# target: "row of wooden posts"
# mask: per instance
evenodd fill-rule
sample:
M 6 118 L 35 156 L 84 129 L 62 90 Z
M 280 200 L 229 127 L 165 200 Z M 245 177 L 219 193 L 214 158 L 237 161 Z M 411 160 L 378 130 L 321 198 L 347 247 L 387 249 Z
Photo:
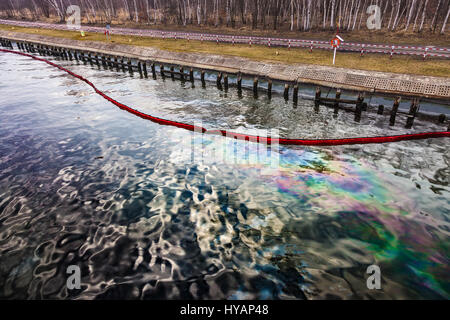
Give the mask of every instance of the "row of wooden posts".
M 17 42 L 18 49 L 33 53 L 38 53 L 42 55 L 51 55 L 60 57 L 64 59 L 80 61 L 98 65 L 102 64 L 105 67 L 112 67 L 133 72 L 133 68 L 138 70 L 141 75 L 148 77 L 147 63 L 151 71 L 153 79 L 157 78 L 156 66 L 155 62 L 142 61 L 138 59 L 136 65 L 132 65 L 132 58 L 128 58 L 115 56 L 93 52 L 76 50 L 69 50 L 59 47 L 23 42 Z M 344 99 L 341 98 L 342 91 L 338 88 L 334 98 L 323 97 L 321 89 L 317 86 L 314 99 L 314 108 L 317 113 L 321 104 L 334 109 L 334 114 L 337 115 L 339 110 L 343 110 L 349 112 L 354 112 L 354 122 L 360 122 L 363 112 L 368 110 L 368 104 L 364 102 L 364 94 L 360 93 L 356 100 Z M 413 99 L 410 106 L 409 112 L 399 111 L 401 99 L 399 96 L 395 100 L 389 114 L 389 126 L 395 126 L 398 114 L 404 114 L 406 118 L 405 128 L 412 128 L 415 119 L 419 110 L 419 99 Z M 175 67 L 171 65 L 168 69 L 161 63 L 159 72 L 162 77 L 170 76 L 174 80 L 176 77 L 182 81 L 189 81 L 194 83 L 195 79 L 193 67 L 186 72 L 184 67 L 180 66 L 179 71 L 175 71 Z M 216 83 L 218 88 L 228 91 L 229 87 L 229 79 L 227 73 L 217 72 Z M 299 91 L 299 82 L 293 84 L 293 103 L 297 106 Z M 259 77 L 253 77 L 253 89 L 254 98 L 258 98 L 259 81 Z M 239 92 L 242 92 L 242 74 L 239 72 L 236 77 L 236 85 Z M 272 80 L 267 78 L 267 86 L 266 90 L 269 98 L 272 98 Z M 283 96 L 287 102 L 289 98 L 290 84 L 286 83 L 284 87 L 284 91 Z M 200 76 L 202 86 L 206 86 L 205 71 L 201 69 Z M 377 115 L 382 115 L 386 112 L 384 105 L 378 105 Z M 10 40 L 0 39 L 1 44 L 8 47 L 13 47 Z M 438 118 L 438 123 L 444 123 L 447 118 L 443 113 Z
M 14 49 L 13 45 L 11 41 L 7 39 L 0 38 L 0 45 L 3 47 L 11 48 Z

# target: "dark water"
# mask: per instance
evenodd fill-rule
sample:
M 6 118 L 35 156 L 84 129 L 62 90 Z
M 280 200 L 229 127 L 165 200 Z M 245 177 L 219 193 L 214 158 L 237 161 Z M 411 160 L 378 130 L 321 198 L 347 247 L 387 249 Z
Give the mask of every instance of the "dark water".
M 129 298 L 134 299 L 320 299 L 331 298 L 356 299 L 449 298 L 450 170 L 449 138 L 383 145 L 320 148 L 306 147 L 281 147 L 261 151 L 255 144 L 198 134 L 145 121 L 120 110 L 93 93 L 90 87 L 50 66 L 30 59 L 0 53 L 0 298 L 67 299 Z M 403 128 L 404 118 L 393 128 L 387 126 L 388 116 L 364 116 L 360 125 L 354 125 L 351 114 L 341 113 L 337 118 L 323 107 L 315 114 L 311 101 L 300 101 L 296 110 L 277 96 L 270 101 L 261 95 L 257 101 L 245 91 L 240 98 L 234 89 L 226 93 L 209 84 L 207 89 L 178 82 L 145 79 L 116 71 L 100 71 L 89 66 L 60 61 L 64 66 L 86 77 L 112 97 L 144 112 L 174 120 L 199 123 L 208 128 L 231 128 L 236 131 L 264 134 L 269 129 L 277 129 L 283 137 L 327 138 L 383 135 L 410 132 Z M 81 267 L 81 290 L 67 290 L 66 270 L 70 264 Z M 366 268 L 373 263 L 381 267 L 381 290 L 368 290 Z M 437 131 L 443 128 L 418 121 L 412 131 Z M 270 165 L 272 158 L 278 159 L 278 166 Z

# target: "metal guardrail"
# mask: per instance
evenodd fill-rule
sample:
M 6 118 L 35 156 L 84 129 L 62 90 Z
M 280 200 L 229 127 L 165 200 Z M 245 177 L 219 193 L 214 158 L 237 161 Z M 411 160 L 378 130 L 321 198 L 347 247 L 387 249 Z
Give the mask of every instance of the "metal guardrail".
M 297 39 L 269 37 L 259 37 L 204 33 L 167 31 L 148 29 L 136 29 L 115 27 L 109 30 L 111 34 L 142 36 L 166 39 L 177 39 L 205 41 L 220 43 L 259 45 L 293 48 L 309 48 L 311 51 L 315 49 L 326 50 L 334 50 L 328 41 Z M 431 46 L 416 46 L 381 44 L 371 44 L 365 43 L 343 42 L 338 50 L 350 52 L 358 52 L 362 55 L 368 53 L 389 54 L 391 57 L 395 55 L 408 55 L 421 56 L 425 59 L 428 57 L 437 57 L 450 59 L 450 48 Z M 8 20 L 0 19 L 0 23 L 16 26 L 64 30 L 70 30 L 65 24 L 54 24 L 35 22 Z M 83 31 L 90 32 L 103 33 L 106 29 L 99 27 L 87 26 L 83 26 Z

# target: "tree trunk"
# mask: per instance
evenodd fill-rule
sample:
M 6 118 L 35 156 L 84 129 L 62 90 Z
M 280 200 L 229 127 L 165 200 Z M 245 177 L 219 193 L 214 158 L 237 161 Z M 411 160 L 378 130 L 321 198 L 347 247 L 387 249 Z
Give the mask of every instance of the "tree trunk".
M 424 23 L 427 9 L 428 4 L 429 0 L 426 0 L 423 10 L 422 14 L 422 18 L 421 23 L 419 28 L 419 32 L 422 32 L 423 30 Z
M 441 31 L 441 34 L 444 34 L 445 33 L 446 25 L 448 21 L 450 13 L 450 5 L 449 3 L 449 7 L 444 21 L 443 24 Z
M 435 13 L 433 17 L 432 24 L 431 22 L 430 30 L 434 32 L 435 31 L 436 21 L 439 11 L 442 1 L 443 0 L 439 0 L 437 7 L 435 11 Z

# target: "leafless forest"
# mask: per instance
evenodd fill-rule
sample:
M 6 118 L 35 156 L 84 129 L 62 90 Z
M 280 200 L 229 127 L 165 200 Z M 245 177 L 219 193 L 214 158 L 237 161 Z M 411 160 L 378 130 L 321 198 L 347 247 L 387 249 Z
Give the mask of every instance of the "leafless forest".
M 44 20 L 54 19 L 62 23 L 65 19 L 67 6 L 78 5 L 81 9 L 83 23 L 132 23 L 152 25 L 177 25 L 186 26 L 193 25 L 236 28 L 245 27 L 263 30 L 293 30 L 306 31 L 335 29 L 338 25 L 342 30 L 353 31 L 365 28 L 367 19 L 371 15 L 366 12 L 370 5 L 378 5 L 381 9 L 381 28 L 385 31 L 394 32 L 398 31 L 446 33 L 450 10 L 450 0 L 1 0 L 0 5 L 0 16 L 15 19 Z

